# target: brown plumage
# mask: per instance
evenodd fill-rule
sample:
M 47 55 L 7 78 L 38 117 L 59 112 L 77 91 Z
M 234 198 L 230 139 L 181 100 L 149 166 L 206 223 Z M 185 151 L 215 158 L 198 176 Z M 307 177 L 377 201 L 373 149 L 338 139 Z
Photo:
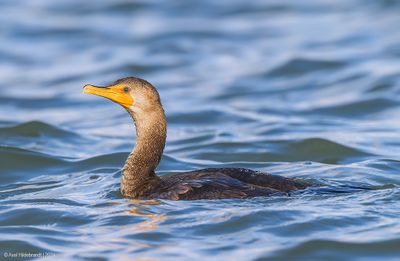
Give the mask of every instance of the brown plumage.
M 192 171 L 169 176 L 160 177 L 155 174 L 155 170 L 161 158 L 165 145 L 167 130 L 167 125 L 164 111 L 157 90 L 147 81 L 133 77 L 121 79 L 106 87 L 100 87 L 89 85 L 84 86 L 84 92 L 105 97 L 122 105 L 132 117 L 136 127 L 136 133 L 137 139 L 135 148 L 128 157 L 122 171 L 121 192 L 125 197 L 140 199 L 160 199 L 183 200 L 210 199 L 245 198 L 286 193 L 291 190 L 303 189 L 309 186 L 304 182 L 241 168 L 211 168 Z

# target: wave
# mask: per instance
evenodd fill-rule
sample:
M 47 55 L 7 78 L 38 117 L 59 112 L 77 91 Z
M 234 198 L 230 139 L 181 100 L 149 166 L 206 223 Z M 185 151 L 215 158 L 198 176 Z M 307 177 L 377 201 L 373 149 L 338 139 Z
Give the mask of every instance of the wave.
M 323 107 L 318 107 L 302 111 L 306 114 L 316 115 L 320 114 L 325 115 L 339 116 L 342 117 L 353 118 L 356 116 L 366 116 L 370 117 L 372 114 L 381 112 L 386 110 L 392 108 L 398 107 L 399 103 L 398 101 L 388 98 L 383 98 L 378 97 L 369 99 L 362 100 L 358 100 L 342 104 L 337 104 L 329 106 Z
M 374 259 L 396 260 L 399 253 L 398 246 L 400 243 L 400 239 L 369 240 L 368 241 L 352 242 L 339 240 L 317 239 L 312 240 L 308 240 L 291 247 L 278 251 L 274 255 L 268 256 L 267 260 L 274 260 L 274 258 L 281 260 L 304 260 L 329 258 L 333 260 L 347 260 L 351 257 L 355 257 L 357 260 L 365 258 L 366 259 Z M 265 260 L 261 257 L 256 260 Z
M 186 124 L 195 122 L 199 124 L 211 126 L 215 124 L 221 124 L 222 121 L 226 123 L 230 122 L 234 122 L 238 124 L 253 122 L 255 120 L 251 118 L 238 113 L 234 111 L 228 111 L 224 109 L 215 108 L 213 109 L 200 110 L 188 112 L 187 111 L 183 112 L 177 112 L 168 117 L 168 122 L 171 124 Z
M 299 140 L 259 140 L 248 142 L 218 142 L 214 141 L 204 142 L 200 145 L 190 144 L 186 146 L 181 146 L 171 151 L 179 154 L 182 156 L 197 159 L 228 163 L 237 162 L 281 162 L 310 161 L 334 164 L 346 160 L 346 162 L 355 161 L 359 160 L 368 156 L 372 156 L 373 154 L 323 138 L 308 138 Z
M 81 105 L 80 101 L 68 99 L 64 96 L 39 97 L 17 97 L 0 95 L 0 104 L 5 105 L 11 105 L 19 108 L 36 109 L 44 108 L 48 109 L 51 108 L 55 108 L 75 106 Z
M 50 166 L 55 166 L 63 164 L 65 161 L 55 156 L 50 155 L 43 153 L 31 150 L 8 146 L 0 146 L 0 165 L 2 166 L 1 170 L 3 171 L 20 170 L 24 169 L 26 170 L 38 168 L 42 168 L 45 169 Z
M 57 138 L 80 137 L 77 133 L 70 131 L 65 130 L 61 128 L 51 125 L 41 121 L 31 121 L 22 123 L 11 126 L 4 127 L 0 127 L 0 135 L 9 136 L 21 136 L 30 137 L 47 136 Z
M 335 70 L 335 71 L 345 67 L 348 64 L 344 61 L 338 60 L 321 60 L 306 58 L 292 58 L 285 62 L 281 65 L 269 71 L 264 74 L 265 77 L 283 77 L 298 76 L 309 73 L 313 73 L 319 71 Z
M 0 158 L 1 174 L 0 179 L 2 183 L 11 183 L 20 180 L 26 180 L 43 175 L 50 176 L 65 173 L 71 173 L 89 170 L 93 170 L 104 168 L 113 168 L 118 169 L 122 168 L 124 162 L 128 154 L 124 152 L 105 154 L 84 159 L 75 160 L 57 155 L 48 154 L 32 150 L 9 146 L 0 146 Z

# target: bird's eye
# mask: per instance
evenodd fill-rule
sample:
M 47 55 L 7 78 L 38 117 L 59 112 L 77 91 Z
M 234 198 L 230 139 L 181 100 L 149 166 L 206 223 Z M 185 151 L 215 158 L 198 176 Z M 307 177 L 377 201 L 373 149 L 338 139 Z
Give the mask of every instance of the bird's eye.
M 127 87 L 126 87 L 122 90 L 126 93 L 130 92 L 129 91 L 129 88 Z

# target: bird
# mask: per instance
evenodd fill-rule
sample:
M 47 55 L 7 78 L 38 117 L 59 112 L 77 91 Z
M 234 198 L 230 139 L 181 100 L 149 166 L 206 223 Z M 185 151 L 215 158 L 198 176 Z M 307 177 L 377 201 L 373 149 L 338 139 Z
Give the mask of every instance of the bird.
M 143 79 L 135 77 L 127 77 L 118 80 L 107 86 L 97 86 L 88 84 L 83 87 L 83 93 L 97 95 L 108 99 L 122 106 L 132 118 L 136 129 L 136 143 L 132 151 L 127 158 L 121 172 L 121 182 L 120 191 L 123 197 L 134 199 L 196 200 L 239 199 L 250 198 L 262 196 L 286 195 L 293 190 L 303 190 L 310 185 L 303 181 L 244 168 L 208 168 L 190 171 L 173 175 L 158 176 L 155 171 L 161 159 L 165 147 L 167 135 L 167 121 L 158 91 L 152 84 Z

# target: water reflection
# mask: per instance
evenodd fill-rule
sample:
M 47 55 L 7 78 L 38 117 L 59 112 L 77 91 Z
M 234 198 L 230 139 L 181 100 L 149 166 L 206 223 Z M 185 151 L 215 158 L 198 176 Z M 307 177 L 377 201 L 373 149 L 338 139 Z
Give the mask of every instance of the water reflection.
M 160 224 L 164 221 L 168 219 L 167 213 L 153 213 L 151 208 L 146 206 L 155 206 L 163 204 L 158 200 L 130 200 L 129 203 L 135 205 L 128 210 L 131 215 L 138 217 L 143 217 L 145 220 L 138 223 L 132 225 L 131 228 L 132 232 L 137 233 L 142 232 L 146 232 L 156 230 Z

